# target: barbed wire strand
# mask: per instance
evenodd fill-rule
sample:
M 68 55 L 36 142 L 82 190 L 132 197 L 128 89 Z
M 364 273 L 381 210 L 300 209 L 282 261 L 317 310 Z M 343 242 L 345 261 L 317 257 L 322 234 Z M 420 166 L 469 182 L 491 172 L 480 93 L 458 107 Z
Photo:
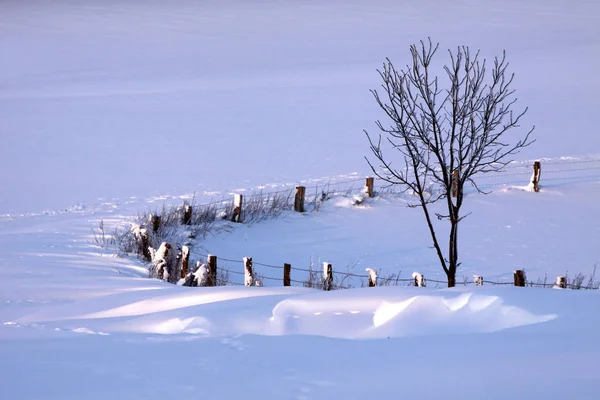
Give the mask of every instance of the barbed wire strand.
M 244 263 L 243 260 L 237 260 L 219 257 L 217 257 L 217 260 L 221 261 L 237 263 Z
M 522 176 L 531 175 L 533 171 L 525 171 L 517 173 L 513 173 L 494 175 L 487 176 L 487 175 L 483 173 L 476 175 L 479 179 L 483 179 L 500 178 L 510 176 Z M 543 175 L 544 174 L 556 173 L 573 172 L 586 171 L 595 170 L 599 170 L 600 166 L 597 167 L 583 168 L 568 169 L 562 170 L 542 170 Z
M 261 197 L 270 196 L 280 194 L 290 194 L 294 191 L 295 185 L 287 188 L 282 188 L 278 190 L 265 192 L 261 190 L 258 192 L 253 192 L 246 195 L 242 190 L 242 195 L 246 198 Z M 314 186 L 305 186 L 305 189 L 308 190 L 323 188 L 330 186 L 336 186 L 362 181 L 366 178 L 356 178 L 352 179 L 339 181 L 333 181 L 325 183 L 313 185 Z M 215 204 L 225 202 L 231 202 L 233 199 L 225 199 L 223 200 L 216 201 L 206 204 Z M 230 191 L 231 195 L 237 194 Z
M 277 269 L 281 269 L 285 268 L 283 266 L 279 266 L 267 264 L 262 263 L 254 261 L 253 260 L 253 264 L 256 265 L 271 268 Z M 294 269 L 293 267 L 290 269 Z
M 526 168 L 531 168 L 533 161 L 540 161 L 544 165 L 562 165 L 577 164 L 596 163 L 600 163 L 600 158 L 594 158 L 590 159 L 578 160 L 580 159 L 572 160 L 553 160 L 543 159 L 526 161 L 518 162 L 512 162 L 501 168 L 503 169 Z

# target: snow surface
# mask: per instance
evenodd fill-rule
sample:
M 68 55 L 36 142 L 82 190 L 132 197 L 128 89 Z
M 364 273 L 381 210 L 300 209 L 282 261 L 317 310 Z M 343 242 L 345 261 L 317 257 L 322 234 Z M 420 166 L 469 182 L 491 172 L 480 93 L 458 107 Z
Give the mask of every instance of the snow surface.
M 373 128 L 378 114 L 367 90 L 378 85 L 375 70 L 386 56 L 403 63 L 409 43 L 431 36 L 445 47 L 467 43 L 492 56 L 506 47 L 515 73 L 519 104 L 531 106 L 525 125 L 535 124 L 537 140 L 504 175 L 482 177 L 481 184 L 491 195 L 468 194 L 465 211 L 472 213 L 461 226 L 461 276 L 509 281 L 514 269 L 525 268 L 529 279 L 554 281 L 557 275 L 591 274 L 600 257 L 597 239 L 600 235 L 600 140 L 597 135 L 600 56 L 599 2 L 436 1 L 401 4 L 390 0 L 310 1 L 191 2 L 61 0 L 50 3 L 33 1 L 0 1 L 0 187 L 0 397 L 8 399 L 158 399 L 169 398 L 364 399 L 597 398 L 599 387 L 600 290 L 580 291 L 483 285 L 441 289 L 429 280 L 442 278 L 418 209 L 406 208 L 406 198 L 374 198 L 354 207 L 352 198 L 336 196 L 314 213 L 287 213 L 280 219 L 236 227 L 230 232 L 208 237 L 192 246 L 192 266 L 201 252 L 241 262 L 219 262 L 219 267 L 243 273 L 242 257 L 253 257 L 254 270 L 263 277 L 279 278 L 280 271 L 259 265 L 291 263 L 294 268 L 331 262 L 334 271 L 399 273 L 406 279 L 419 270 L 429 287 L 382 287 L 326 292 L 299 287 L 282 288 L 278 282 L 261 279 L 265 287 L 189 288 L 147 278 L 148 268 L 135 259 L 119 258 L 95 244 L 92 230 L 102 220 L 107 228 L 128 223 L 137 212 L 194 199 L 201 203 L 238 193 L 291 187 L 296 183 L 321 184 L 360 179 L 366 174 L 364 128 Z M 527 189 L 532 159 L 542 160 L 541 192 L 533 193 Z M 304 272 L 292 271 L 292 280 L 307 279 Z M 231 278 L 242 284 L 243 274 Z
M 186 288 L 147 278 L 147 270 L 138 260 L 113 257 L 107 250 L 94 245 L 91 229 L 102 219 L 106 226 L 126 223 L 137 210 L 157 204 L 155 199 L 105 203 L 65 212 L 1 217 L 0 268 L 0 385 L 6 398 L 224 398 L 254 397 L 316 399 L 345 398 L 448 398 L 447 388 L 451 388 L 450 399 L 559 397 L 596 398 L 600 376 L 594 366 L 600 354 L 598 339 L 600 292 L 470 285 L 453 289 L 402 287 L 363 288 L 330 292 L 298 287 L 285 288 L 267 279 L 264 287 Z M 360 260 L 356 267 L 370 265 L 380 270 L 380 276 L 403 269 L 407 278 L 416 268 L 427 277 L 440 277 L 420 221 L 419 211 L 405 207 L 402 199 L 379 198 L 352 207 L 335 197 L 325 202 L 318 212 L 285 214 L 283 218 L 250 225 L 235 224 L 235 230 L 201 240 L 202 251 L 239 259 L 240 263 L 219 262 L 219 267 L 242 271 L 242 255 L 253 257 L 255 272 L 266 277 L 279 277 L 258 262 L 291 262 L 295 267 L 326 256 L 338 272 L 344 260 Z M 465 266 L 458 274 L 478 272 L 489 279 L 509 279 L 514 268 L 526 266 L 530 279 L 548 272 L 551 282 L 556 274 L 591 273 L 591 266 L 600 256 L 594 242 L 600 228 L 597 216 L 600 180 L 572 185 L 566 179 L 535 193 L 513 186 L 498 185 L 489 196 L 469 195 L 474 212 L 464 223 Z M 293 270 L 291 279 L 306 279 L 305 273 Z M 538 215 L 570 208 L 543 219 Z M 516 380 L 523 385 L 520 393 L 513 393 Z M 552 257 L 571 262 L 567 265 L 552 261 Z M 589 243 L 577 232 L 588 231 Z M 415 384 L 425 379 L 435 385 Z M 232 277 L 242 284 L 243 274 Z M 519 229 L 506 228 L 508 222 Z
M 599 81 L 593 78 L 600 69 L 598 18 L 600 7 L 598 1 L 452 1 L 397 2 L 389 0 L 311 1 L 172 1 L 59 0 L 50 2 L 32 1 L 0 1 L 0 134 L 3 140 L 0 157 L 7 167 L 0 170 L 0 188 L 12 195 L 0 198 L 0 213 L 34 212 L 64 208 L 105 198 L 226 190 L 272 183 L 287 183 L 315 177 L 368 171 L 363 157 L 368 149 L 362 129 L 375 129 L 374 121 L 381 117 L 368 90 L 380 86 L 376 70 L 388 56 L 400 64 L 407 62 L 409 44 L 429 36 L 441 43 L 442 49 L 464 44 L 481 49 L 487 58 L 507 50 L 521 107 L 531 107 L 522 129 L 536 124 L 538 144 L 523 153 L 523 159 L 599 153 Z

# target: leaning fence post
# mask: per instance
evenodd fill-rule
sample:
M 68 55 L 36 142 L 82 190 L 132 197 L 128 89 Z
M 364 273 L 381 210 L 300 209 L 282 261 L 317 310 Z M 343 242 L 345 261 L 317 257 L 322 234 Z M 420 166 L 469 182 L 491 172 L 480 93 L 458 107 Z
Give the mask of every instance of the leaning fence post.
M 323 290 L 328 291 L 332 290 L 333 280 L 332 264 L 325 262 L 323 264 Z
M 207 257 L 208 271 L 208 279 L 207 286 L 216 286 L 217 284 L 217 257 L 209 254 Z
M 305 198 L 305 189 L 307 189 L 303 186 L 296 186 L 296 191 L 294 205 L 294 211 L 299 212 L 304 212 L 305 210 L 304 206 Z
M 188 204 L 184 204 L 184 210 L 183 219 L 182 221 L 183 225 L 191 225 L 192 213 L 192 206 Z
M 243 196 L 240 194 L 235 194 L 234 197 L 234 206 L 233 215 L 231 221 L 234 222 L 239 223 L 243 222 L 242 216 L 243 214 Z
M 482 286 L 484 282 L 483 281 L 483 277 L 478 275 L 474 275 L 474 282 L 476 286 Z
M 541 162 L 539 161 L 535 161 L 533 165 L 533 173 L 531 179 L 531 184 L 533 188 L 534 192 L 539 192 L 539 185 L 541 173 Z
M 377 275 L 376 271 L 370 268 L 366 268 L 366 270 L 368 273 L 368 286 L 371 287 L 376 287 L 377 285 Z
M 161 217 L 157 215 L 153 214 L 151 214 L 149 218 L 151 223 L 153 232 L 155 232 L 156 233 L 159 229 L 160 227 Z
M 147 229 L 136 226 L 133 230 L 133 235 L 137 245 L 137 250 L 138 254 L 141 252 L 143 256 L 146 261 L 152 261 L 152 256 L 149 247 L 149 235 Z
M 365 183 L 365 192 L 369 198 L 372 198 L 374 195 L 374 177 L 367 177 Z
M 452 197 L 457 197 L 458 193 L 459 169 L 455 169 L 452 173 Z
M 144 258 L 148 261 L 152 260 L 151 254 L 149 248 L 149 235 L 146 229 L 143 229 L 143 231 L 141 234 L 142 250 Z
M 559 288 L 566 289 L 567 287 L 567 281 L 565 276 L 558 276 L 556 281 L 555 288 Z
M 291 265 L 287 263 L 284 263 L 284 270 L 283 285 L 286 286 L 291 286 Z
M 515 270 L 514 273 L 514 286 L 520 287 L 524 287 L 525 285 L 525 274 L 523 270 Z
M 243 259 L 245 270 L 245 286 L 253 286 L 254 284 L 254 276 L 252 266 L 252 258 L 250 257 L 244 257 Z
M 187 274 L 189 261 L 190 254 L 188 246 L 182 246 L 182 261 L 181 278 L 185 278 Z
M 421 273 L 417 272 L 413 272 L 412 276 L 414 279 L 414 286 L 419 287 L 424 287 L 426 286 L 424 277 Z

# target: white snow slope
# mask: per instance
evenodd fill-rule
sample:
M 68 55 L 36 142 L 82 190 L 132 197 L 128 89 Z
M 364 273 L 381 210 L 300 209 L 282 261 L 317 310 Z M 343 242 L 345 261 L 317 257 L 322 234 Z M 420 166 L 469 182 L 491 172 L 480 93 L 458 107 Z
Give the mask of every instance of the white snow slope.
M 465 211 L 473 213 L 461 225 L 461 276 L 483 275 L 486 280 L 510 281 L 513 269 L 525 268 L 531 280 L 583 273 L 589 276 L 600 257 L 597 240 L 600 235 L 600 140 L 597 136 L 600 53 L 599 2 L 563 1 L 404 2 L 378 1 L 175 1 L 30 1 L 0 1 L 0 338 L 0 398 L 5 399 L 239 399 L 416 399 L 597 398 L 600 386 L 599 356 L 600 290 L 563 290 L 496 286 L 443 288 L 381 287 L 324 292 L 300 287 L 283 288 L 278 281 L 264 280 L 265 287 L 183 288 L 147 278 L 146 267 L 134 258 L 118 258 L 94 245 L 91 230 L 102 220 L 109 226 L 128 223 L 137 212 L 194 197 L 201 203 L 249 188 L 279 189 L 300 182 L 309 184 L 360 178 L 368 173 L 363 158 L 367 150 L 361 130 L 380 117 L 367 90 L 378 86 L 376 69 L 387 55 L 400 63 L 406 62 L 408 44 L 430 36 L 444 47 L 469 44 L 491 57 L 506 48 L 514 72 L 519 104 L 531 106 L 524 125 L 536 125 L 536 141 L 505 174 L 481 179 L 490 196 L 468 194 Z M 415 270 L 432 279 L 442 279 L 419 210 L 406 208 L 405 198 L 375 198 L 356 208 L 345 197 L 334 197 L 317 212 L 285 214 L 282 218 L 252 225 L 237 225 L 232 232 L 203 238 L 191 251 L 236 260 L 252 256 L 259 275 L 279 279 L 279 271 L 257 263 L 306 267 L 309 263 L 332 262 L 336 273 L 349 269 L 363 275 L 366 267 L 407 277 Z M 542 189 L 539 194 L 525 190 L 532 159 L 542 159 Z M 241 272 L 239 263 L 220 261 L 219 267 Z M 292 279 L 306 279 L 302 272 L 293 271 Z M 233 273 L 234 284 L 244 278 Z

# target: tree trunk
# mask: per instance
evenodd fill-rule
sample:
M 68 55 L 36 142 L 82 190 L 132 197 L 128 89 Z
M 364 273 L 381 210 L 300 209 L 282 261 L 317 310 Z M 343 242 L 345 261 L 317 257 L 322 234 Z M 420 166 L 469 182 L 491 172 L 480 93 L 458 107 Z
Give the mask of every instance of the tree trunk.
M 455 287 L 455 278 L 458 265 L 458 223 L 459 219 L 458 212 L 458 208 L 452 205 L 450 210 L 451 214 L 450 220 L 451 226 L 449 241 L 449 246 L 448 269 L 447 273 L 448 281 L 448 288 Z M 460 188 L 459 189 L 459 195 L 460 193 Z
M 451 268 L 447 273 L 448 287 L 450 288 L 455 287 L 455 278 L 456 270 L 455 268 Z

